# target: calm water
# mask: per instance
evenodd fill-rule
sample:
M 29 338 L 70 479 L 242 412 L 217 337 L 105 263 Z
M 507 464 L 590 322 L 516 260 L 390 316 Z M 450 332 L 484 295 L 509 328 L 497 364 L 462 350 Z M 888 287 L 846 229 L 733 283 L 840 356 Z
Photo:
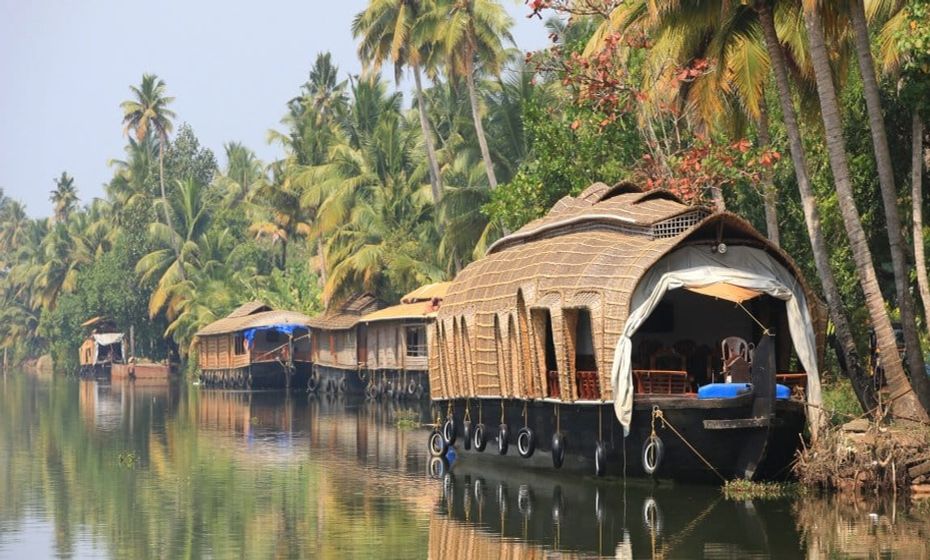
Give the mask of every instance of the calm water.
M 829 499 L 735 502 L 722 499 L 717 489 L 563 477 L 455 465 L 451 474 L 437 479 L 428 476 L 423 430 L 398 428 L 398 419 L 427 418 L 428 410 L 269 393 L 252 394 L 180 388 L 108 385 L 94 382 L 10 374 L 0 378 L 0 557 L 36 559 L 50 557 L 191 558 L 537 558 L 559 556 L 634 558 L 794 558 L 877 557 L 930 558 L 930 507 L 907 509 L 902 503 Z

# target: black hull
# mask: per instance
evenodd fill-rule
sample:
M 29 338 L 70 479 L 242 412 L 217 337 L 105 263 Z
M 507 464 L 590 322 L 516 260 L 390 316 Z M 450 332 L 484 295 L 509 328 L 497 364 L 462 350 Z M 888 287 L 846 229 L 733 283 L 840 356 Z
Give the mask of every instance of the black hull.
M 105 380 L 110 378 L 112 367 L 112 363 L 107 363 L 103 364 L 85 365 L 80 366 L 79 377 L 83 379 L 92 379 Z
M 256 390 L 261 389 L 282 389 L 301 390 L 305 389 L 311 370 L 311 365 L 306 362 L 296 362 L 292 373 L 288 375 L 285 367 L 277 363 L 260 363 L 240 368 L 216 370 L 205 370 L 200 373 L 200 380 L 204 388 Z
M 505 464 L 534 469 L 553 469 L 552 442 L 557 426 L 564 437 L 565 457 L 560 470 L 595 475 L 595 455 L 598 442 L 603 442 L 605 449 L 604 476 L 641 476 L 697 482 L 719 482 L 723 479 L 743 478 L 760 479 L 782 479 L 787 477 L 805 425 L 804 407 L 797 402 L 779 401 L 776 405 L 773 419 L 765 427 L 740 425 L 751 416 L 752 396 L 730 399 L 700 400 L 692 398 L 641 398 L 634 406 L 630 435 L 624 439 L 621 427 L 615 418 L 612 404 L 557 404 L 504 400 L 503 415 L 509 430 L 507 453 L 500 454 L 498 438 L 502 412 L 500 399 L 468 400 L 472 430 L 481 421 L 487 429 L 487 447 L 479 453 L 472 444 L 466 447 L 463 437 L 466 400 L 452 400 L 453 417 L 458 437 L 452 447 L 456 463 Z M 658 468 L 653 475 L 648 475 L 643 465 L 643 447 L 652 434 L 653 406 L 658 406 L 668 424 L 656 420 L 655 433 L 662 441 L 664 452 Z M 526 413 L 526 424 L 536 435 L 536 449 L 531 457 L 524 458 L 519 455 L 516 444 L 517 433 L 524 425 L 524 405 Z M 450 401 L 434 401 L 444 422 Z
M 372 400 L 420 400 L 425 401 L 429 399 L 429 380 L 428 373 L 424 371 L 415 372 L 399 370 L 356 370 L 335 368 L 317 364 L 313 366 L 314 373 L 308 388 L 312 393 L 329 394 L 363 395 Z

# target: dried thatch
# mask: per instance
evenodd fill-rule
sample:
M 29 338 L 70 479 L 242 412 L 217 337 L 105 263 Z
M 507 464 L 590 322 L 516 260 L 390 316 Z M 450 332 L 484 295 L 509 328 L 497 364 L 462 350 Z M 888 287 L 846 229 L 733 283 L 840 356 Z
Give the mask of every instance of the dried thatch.
M 237 332 L 252 328 L 262 327 L 280 324 L 288 324 L 309 325 L 310 318 L 301 313 L 292 311 L 260 311 L 249 315 L 239 316 L 230 315 L 208 325 L 199 331 L 196 336 L 201 337 L 225 334 Z
M 314 329 L 325 330 L 342 330 L 354 328 L 363 315 L 382 309 L 385 306 L 370 293 L 362 293 L 354 296 L 339 305 L 328 310 L 322 315 L 310 319 L 309 325 Z
M 414 303 L 422 301 L 430 301 L 436 299 L 443 300 L 452 282 L 438 282 L 422 286 L 412 291 L 401 298 L 401 302 L 405 304 Z
M 666 190 L 643 192 L 628 183 L 610 187 L 597 182 L 577 197 L 565 197 L 544 217 L 491 245 L 486 257 L 468 265 L 451 284 L 430 334 L 430 383 L 433 398 L 487 397 L 544 398 L 546 386 L 545 345 L 546 311 L 550 314 L 563 402 L 578 400 L 574 381 L 573 333 L 579 310 L 586 309 L 591 313 L 593 341 L 602 400 L 612 400 L 610 372 L 614 348 L 630 311 L 630 299 L 642 276 L 662 257 L 682 244 L 723 242 L 759 246 L 780 260 L 804 285 L 812 317 L 823 319 L 822 307 L 789 256 L 771 244 L 742 219 L 730 213 L 713 213 L 706 207 L 688 206 Z

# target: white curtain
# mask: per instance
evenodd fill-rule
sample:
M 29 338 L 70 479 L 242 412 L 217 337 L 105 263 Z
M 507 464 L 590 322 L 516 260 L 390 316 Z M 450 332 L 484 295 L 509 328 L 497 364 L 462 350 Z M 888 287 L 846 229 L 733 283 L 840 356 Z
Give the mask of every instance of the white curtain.
M 705 246 L 682 247 L 659 260 L 642 278 L 631 299 L 630 312 L 622 333 L 616 344 L 612 366 L 615 414 L 628 435 L 632 416 L 633 392 L 631 361 L 632 338 L 668 291 L 681 288 L 698 288 L 717 283 L 724 283 L 766 294 L 785 301 L 790 334 L 795 351 L 808 375 L 807 399 L 811 404 L 820 406 L 821 391 L 817 361 L 816 339 L 804 292 L 800 284 L 793 275 L 765 251 L 743 246 L 731 247 L 722 255 Z M 820 424 L 819 408 L 808 407 L 810 422 L 816 427 Z

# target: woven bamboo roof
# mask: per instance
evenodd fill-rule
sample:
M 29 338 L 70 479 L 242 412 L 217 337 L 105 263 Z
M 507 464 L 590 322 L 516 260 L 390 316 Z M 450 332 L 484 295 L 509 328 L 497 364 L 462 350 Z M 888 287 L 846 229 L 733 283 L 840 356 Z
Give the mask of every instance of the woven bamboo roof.
M 195 334 L 199 336 L 205 336 L 226 334 L 243 331 L 252 328 L 264 327 L 279 324 L 287 324 L 308 325 L 310 320 L 308 316 L 298 312 L 269 310 L 256 312 L 248 315 L 235 316 L 231 314 L 208 325 Z
M 262 301 L 253 300 L 242 305 L 230 313 L 227 317 L 241 317 L 264 311 L 270 311 L 273 309 Z
M 331 308 L 321 315 L 309 320 L 309 325 L 314 328 L 324 330 L 342 330 L 354 327 L 365 314 L 373 312 L 384 307 L 383 303 L 378 300 L 370 293 L 362 293 L 354 296 L 336 306 Z
M 401 303 L 413 303 L 421 301 L 429 301 L 433 299 L 443 299 L 447 292 L 451 282 L 437 282 L 422 286 L 410 292 L 401 298 Z
M 360 318 L 360 322 L 367 323 L 382 321 L 423 319 L 431 317 L 435 317 L 438 306 L 433 306 L 430 301 L 420 301 L 413 303 L 404 303 L 379 310 L 365 315 Z
M 529 242 L 546 236 L 559 235 L 565 231 L 584 225 L 589 227 L 606 226 L 651 236 L 663 236 L 663 225 L 685 214 L 705 216 L 711 211 L 707 208 L 686 205 L 676 195 L 661 189 L 644 192 L 634 185 L 624 182 L 609 188 L 605 183 L 595 183 L 576 197 L 566 196 L 559 200 L 546 216 L 530 222 L 516 232 L 498 240 L 488 249 L 489 254 L 518 244 Z

